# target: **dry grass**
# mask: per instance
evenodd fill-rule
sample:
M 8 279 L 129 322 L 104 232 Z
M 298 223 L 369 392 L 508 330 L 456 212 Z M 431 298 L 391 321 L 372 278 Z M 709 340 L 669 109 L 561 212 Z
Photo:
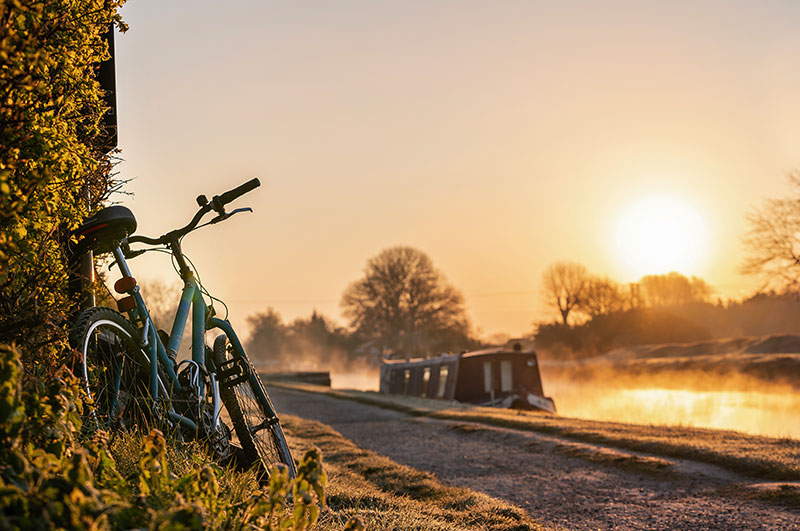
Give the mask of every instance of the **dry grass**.
M 672 473 L 673 463 L 661 458 L 649 456 L 643 456 L 635 453 L 579 442 L 568 441 L 552 442 L 548 440 L 536 441 L 519 437 L 524 440 L 516 445 L 538 454 L 542 452 L 543 447 L 566 456 L 578 458 L 594 463 L 598 463 L 641 473 L 657 474 Z M 491 435 L 497 428 L 474 423 L 460 424 L 450 424 L 449 429 L 463 434 L 480 436 L 486 434 Z M 507 439 L 510 434 L 506 434 Z
M 763 483 L 742 486 L 738 485 L 729 487 L 720 491 L 721 494 L 732 496 L 737 496 L 746 499 L 753 499 L 767 502 L 779 505 L 796 510 L 800 509 L 800 484 L 795 483 L 791 484 L 781 483 Z
M 581 458 L 594 463 L 607 464 L 612 466 L 642 473 L 651 473 L 662 474 L 670 471 L 673 463 L 656 457 L 642 456 L 607 448 L 601 448 L 572 443 L 564 443 L 556 446 L 556 451 L 564 455 Z
M 471 405 L 412 397 L 405 397 L 369 392 L 338 390 L 318 386 L 274 382 L 273 385 L 311 392 L 320 393 L 400 411 L 414 415 L 453 420 L 476 422 L 492 425 L 549 434 L 568 439 L 583 441 L 662 456 L 682 458 L 716 465 L 733 472 L 756 478 L 783 480 L 800 480 L 800 441 L 788 438 L 776 438 L 751 435 L 730 431 L 684 427 L 674 427 L 604 422 L 561 417 L 552 414 L 480 407 Z
M 281 422 L 286 429 L 293 452 L 300 454 L 313 444 L 322 450 L 329 483 L 328 507 L 320 518 L 319 528 L 323 530 L 341 529 L 344 521 L 357 514 L 363 519 L 367 529 L 394 530 L 448 531 L 467 529 L 488 529 L 502 531 L 548 529 L 533 520 L 521 509 L 479 493 L 463 488 L 447 486 L 441 483 L 431 474 L 398 464 L 389 459 L 358 447 L 325 424 L 284 415 Z

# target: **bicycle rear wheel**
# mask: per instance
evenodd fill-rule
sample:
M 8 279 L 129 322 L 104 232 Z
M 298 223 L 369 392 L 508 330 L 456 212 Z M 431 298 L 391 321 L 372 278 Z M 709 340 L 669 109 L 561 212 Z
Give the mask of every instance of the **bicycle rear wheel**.
M 290 477 L 295 478 L 296 468 L 277 416 L 263 384 L 251 364 L 247 361 L 251 377 L 244 381 L 229 387 L 221 381 L 220 392 L 223 402 L 231 418 L 235 433 L 241 446 L 248 465 L 257 464 L 267 475 L 274 464 L 281 463 L 288 467 Z M 225 335 L 219 335 L 214 342 L 214 355 L 217 368 L 233 358 Z
M 144 414 L 143 400 L 147 395 L 147 381 L 143 376 L 143 356 L 135 340 L 135 330 L 126 318 L 112 309 L 103 307 L 94 307 L 83 311 L 76 320 L 71 335 L 72 346 L 80 352 L 81 362 L 76 374 L 80 378 L 90 402 L 84 413 L 82 431 L 89 432 L 96 430 L 130 426 Z

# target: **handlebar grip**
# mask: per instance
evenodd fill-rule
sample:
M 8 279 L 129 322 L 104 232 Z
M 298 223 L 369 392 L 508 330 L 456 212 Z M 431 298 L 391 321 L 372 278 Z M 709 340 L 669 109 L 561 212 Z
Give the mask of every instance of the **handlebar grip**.
M 244 194 L 260 186 L 260 179 L 255 178 L 241 185 L 218 196 L 218 200 L 222 205 L 229 203 Z

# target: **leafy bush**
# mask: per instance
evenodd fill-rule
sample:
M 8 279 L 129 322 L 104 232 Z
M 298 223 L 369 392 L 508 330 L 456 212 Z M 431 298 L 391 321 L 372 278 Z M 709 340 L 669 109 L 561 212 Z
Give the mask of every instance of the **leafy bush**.
M 111 190 L 110 159 L 101 145 L 102 116 L 105 111 L 102 92 L 94 74 L 99 62 L 109 56 L 102 36 L 114 23 L 122 29 L 126 28 L 116 12 L 121 0 L 16 0 L 12 2 L 0 2 L 0 102 L 0 136 L 3 140 L 0 149 L 0 343 L 15 343 L 23 348 L 26 366 L 40 363 L 47 365 L 65 351 L 64 321 L 72 306 L 67 287 L 67 245 L 69 234 L 88 213 L 87 197 L 94 208 Z

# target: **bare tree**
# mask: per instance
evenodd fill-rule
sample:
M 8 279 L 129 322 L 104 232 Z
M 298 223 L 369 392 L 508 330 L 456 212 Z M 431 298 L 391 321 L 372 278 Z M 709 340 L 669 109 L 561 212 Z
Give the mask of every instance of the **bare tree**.
M 179 281 L 168 282 L 159 277 L 154 279 L 146 279 L 140 282 L 140 289 L 148 308 L 151 317 L 166 344 L 166 338 L 171 332 L 181 295 L 181 285 Z M 191 340 L 190 325 L 187 325 L 178 348 L 178 359 L 191 358 Z
M 560 314 L 564 325 L 568 325 L 568 318 L 571 312 L 578 307 L 583 298 L 588 279 L 588 274 L 584 265 L 578 263 L 562 261 L 550 265 L 544 272 L 542 278 L 542 290 L 543 296 L 548 305 L 557 310 Z
M 787 177 L 794 193 L 791 197 L 768 199 L 762 208 L 753 210 L 747 217 L 749 228 L 742 240 L 748 252 L 741 271 L 761 278 L 765 287 L 780 288 L 796 287 L 800 280 L 800 172 L 794 171 Z
M 160 278 L 154 279 L 145 279 L 140 284 L 141 293 L 146 302 L 150 315 L 157 327 L 158 327 L 170 333 L 181 296 L 181 288 L 180 284 L 174 283 L 168 283 Z
M 591 318 L 616 312 L 624 309 L 627 303 L 627 298 L 622 287 L 616 282 L 606 277 L 591 277 L 587 279 L 583 292 L 583 296 L 579 300 L 578 307 Z
M 469 327 L 462 294 L 447 282 L 425 253 L 411 247 L 400 246 L 386 249 L 368 261 L 363 277 L 349 286 L 343 294 L 341 302 L 345 315 L 357 332 L 367 338 L 378 339 L 394 354 L 420 354 L 467 346 Z
M 645 306 L 644 297 L 642 293 L 641 285 L 635 282 L 630 282 L 624 287 L 625 309 L 630 309 L 635 310 Z

